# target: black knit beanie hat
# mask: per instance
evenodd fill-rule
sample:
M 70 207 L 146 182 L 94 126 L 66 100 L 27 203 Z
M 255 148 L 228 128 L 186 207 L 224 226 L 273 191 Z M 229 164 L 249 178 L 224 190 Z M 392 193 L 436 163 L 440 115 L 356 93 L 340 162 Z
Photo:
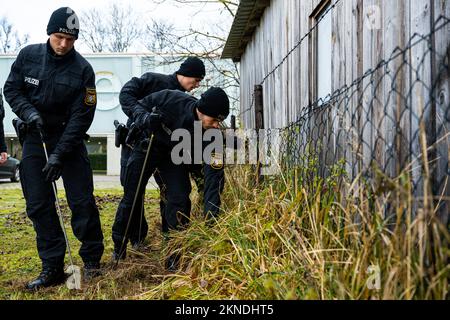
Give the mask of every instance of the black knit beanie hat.
M 225 120 L 229 114 L 229 100 L 227 94 L 220 88 L 216 87 L 212 87 L 201 95 L 201 99 L 197 103 L 197 109 L 202 113 L 206 115 L 220 120 L 221 121 Z
M 79 22 L 78 17 L 72 9 L 68 7 L 63 7 L 54 11 L 51 16 L 48 23 L 47 30 L 47 34 L 50 35 L 54 33 L 63 33 L 74 36 L 78 40 L 79 28 Z
M 181 75 L 188 77 L 197 78 L 204 78 L 206 73 L 204 64 L 199 58 L 195 57 L 189 57 L 182 63 L 179 69 L 179 70 L 175 73 Z

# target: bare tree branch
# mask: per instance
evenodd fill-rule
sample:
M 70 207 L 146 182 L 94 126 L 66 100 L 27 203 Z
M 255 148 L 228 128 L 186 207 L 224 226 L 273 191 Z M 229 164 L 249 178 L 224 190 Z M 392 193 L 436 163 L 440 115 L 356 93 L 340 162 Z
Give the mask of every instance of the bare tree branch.
M 4 17 L 0 17 L 0 53 L 17 53 L 22 47 L 28 43 L 29 39 L 29 35 L 27 34 L 21 37 L 16 30 L 14 32 L 14 27 L 12 23 L 10 23 L 7 17 L 3 16 Z
M 233 18 L 235 14 L 235 12 L 239 4 L 239 0 L 155 0 L 154 2 L 158 4 L 161 4 L 167 2 L 174 2 L 179 3 L 183 5 L 188 5 L 203 4 L 207 5 L 209 4 L 213 4 L 215 5 L 219 3 L 223 5 L 223 6 Z
M 152 52 L 165 53 L 169 52 L 170 49 L 174 40 L 174 28 L 173 24 L 169 23 L 164 20 L 152 20 L 152 23 L 146 27 L 146 32 L 147 36 L 146 43 L 146 47 Z
M 142 34 L 142 30 L 139 25 L 140 20 L 137 14 L 131 6 L 126 7 L 122 7 L 117 4 L 113 4 L 106 10 L 102 10 L 92 9 L 81 13 L 80 18 L 82 29 L 80 35 L 86 45 L 94 52 L 126 52 L 133 44 L 137 40 L 141 38 Z
M 221 87 L 228 90 L 233 109 L 238 110 L 239 94 L 239 70 L 237 65 L 230 60 L 221 60 L 220 57 L 226 42 L 229 30 L 224 30 L 224 26 L 220 21 L 212 23 L 204 23 L 204 28 L 200 29 L 191 25 L 187 30 L 175 30 L 172 25 L 171 28 L 164 28 L 159 25 L 154 23 L 146 27 L 151 35 L 150 39 L 146 42 L 146 46 L 150 51 L 163 57 L 163 63 L 172 63 L 178 58 L 188 56 L 197 56 L 205 60 L 207 68 L 207 74 L 215 74 L 214 78 L 207 76 L 205 80 L 207 87 L 212 85 Z M 180 6 L 186 6 L 186 8 L 197 5 L 213 5 L 224 8 L 222 18 L 225 14 L 225 20 L 231 22 L 234 16 L 239 3 L 237 0 L 157 0 L 157 4 L 176 4 Z M 155 49 L 157 43 L 164 43 L 164 46 L 159 46 L 159 51 Z M 200 16 L 195 17 L 199 20 Z
M 108 34 L 107 28 L 104 23 L 100 23 L 101 19 L 100 20 L 101 14 L 97 9 L 91 9 L 91 10 L 84 12 L 80 15 L 80 25 L 82 29 L 80 33 L 80 36 L 84 43 L 89 47 L 92 52 L 102 52 L 106 50 L 105 46 L 106 44 L 107 32 Z

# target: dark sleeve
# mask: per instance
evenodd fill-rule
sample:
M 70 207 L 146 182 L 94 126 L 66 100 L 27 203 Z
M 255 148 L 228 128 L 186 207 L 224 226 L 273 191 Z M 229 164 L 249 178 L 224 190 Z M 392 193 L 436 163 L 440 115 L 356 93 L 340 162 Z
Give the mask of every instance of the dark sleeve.
M 7 150 L 6 144 L 5 142 L 4 129 L 3 125 L 4 113 L 2 105 L 0 103 L 0 153 L 6 152 Z M 1 96 L 0 94 L 0 98 L 1 100 Z
M 146 118 L 146 114 L 153 112 L 154 107 L 162 117 L 162 121 L 165 125 L 170 126 L 173 121 L 175 108 L 171 108 L 170 98 L 170 94 L 171 90 L 163 90 L 148 95 L 142 99 L 138 101 L 133 110 L 132 116 L 136 125 L 141 129 L 145 129 L 145 126 L 143 122 Z
M 31 113 L 38 112 L 35 108 L 29 101 L 25 93 L 25 86 L 22 71 L 24 56 L 23 49 L 19 54 L 16 60 L 12 65 L 10 73 L 5 83 L 4 90 L 5 99 L 11 107 L 13 112 L 20 118 L 25 121 Z
M 223 190 L 224 186 L 224 170 L 223 166 L 220 168 L 214 168 L 208 164 L 204 164 L 204 169 L 203 167 L 205 177 L 204 188 L 204 212 L 206 216 L 212 216 L 216 217 L 220 212 L 221 198 L 221 194 Z
M 60 156 L 64 156 L 72 151 L 74 147 L 82 142 L 86 133 L 91 125 L 95 114 L 97 100 L 95 82 L 95 75 L 91 66 L 88 66 L 84 72 L 83 81 L 83 85 L 75 102 L 71 106 L 69 119 L 66 127 L 53 153 Z
M 139 128 L 143 130 L 146 129 L 145 120 L 148 114 L 151 113 L 154 105 L 153 102 L 153 94 L 150 94 L 143 99 L 138 101 L 134 106 L 131 115 L 130 115 L 134 120 L 135 125 Z
M 134 77 L 124 85 L 120 93 L 119 98 L 120 103 L 123 111 L 130 119 L 133 115 L 134 107 L 137 105 L 138 101 L 145 97 L 149 93 L 153 92 L 157 82 L 153 76 L 149 72 L 140 78 Z

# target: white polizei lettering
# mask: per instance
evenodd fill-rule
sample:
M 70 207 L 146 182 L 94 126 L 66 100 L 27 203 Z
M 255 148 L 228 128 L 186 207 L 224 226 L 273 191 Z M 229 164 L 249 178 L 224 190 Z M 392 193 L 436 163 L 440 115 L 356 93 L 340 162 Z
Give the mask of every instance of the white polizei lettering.
M 69 29 L 60 27 L 59 30 L 59 32 L 64 33 L 65 33 L 69 34 L 74 35 L 76 34 L 76 30 Z
M 39 81 L 40 80 L 29 77 L 25 77 L 24 81 L 33 85 L 38 86 L 39 86 Z

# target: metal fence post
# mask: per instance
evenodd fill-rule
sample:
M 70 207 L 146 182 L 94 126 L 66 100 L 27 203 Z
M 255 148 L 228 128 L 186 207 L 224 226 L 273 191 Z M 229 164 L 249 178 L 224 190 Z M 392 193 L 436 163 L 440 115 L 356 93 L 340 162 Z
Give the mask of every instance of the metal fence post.
M 236 130 L 236 117 L 237 116 L 233 115 L 232 114 L 230 123 L 231 129 Z
M 263 94 L 263 90 L 262 85 L 255 85 L 254 89 L 255 107 L 255 128 L 257 135 L 257 157 L 256 178 L 256 182 L 257 186 L 261 181 L 262 183 L 263 178 L 261 174 L 261 169 L 262 165 L 260 159 L 259 133 L 260 129 L 264 129 L 264 115 Z

